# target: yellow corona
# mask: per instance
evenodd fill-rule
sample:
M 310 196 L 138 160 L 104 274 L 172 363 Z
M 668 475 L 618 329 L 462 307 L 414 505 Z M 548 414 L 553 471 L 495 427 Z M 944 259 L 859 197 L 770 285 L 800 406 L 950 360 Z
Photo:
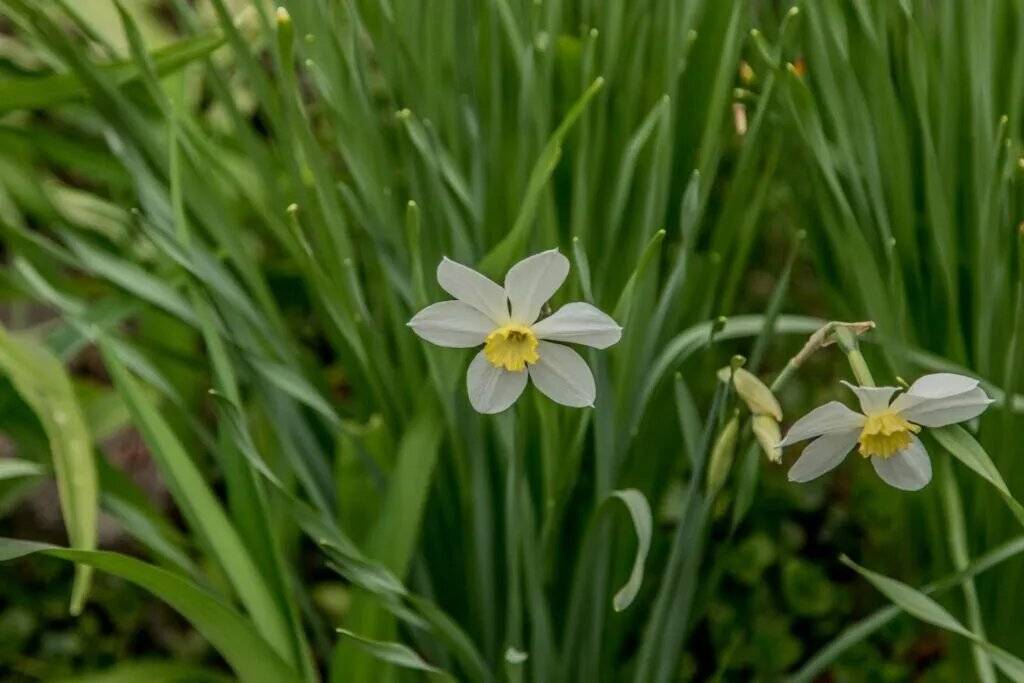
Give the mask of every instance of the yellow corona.
M 876 456 L 887 458 L 901 451 L 910 445 L 913 434 L 920 432 L 921 427 L 911 423 L 897 412 L 890 409 L 867 416 L 866 420 L 859 439 L 859 453 L 865 457 Z
M 519 372 L 525 370 L 528 364 L 536 363 L 539 359 L 539 355 L 537 351 L 538 341 L 532 329 L 528 326 L 520 324 L 507 324 L 491 332 L 485 339 L 484 352 L 487 359 L 493 366 L 514 372 Z

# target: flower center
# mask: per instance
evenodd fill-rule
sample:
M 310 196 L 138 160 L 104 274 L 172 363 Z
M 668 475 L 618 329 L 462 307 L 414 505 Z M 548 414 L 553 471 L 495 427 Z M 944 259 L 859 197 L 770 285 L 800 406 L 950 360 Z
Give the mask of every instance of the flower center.
M 921 427 L 910 423 L 898 413 L 892 410 L 886 410 L 868 416 L 859 438 L 859 452 L 863 457 L 876 456 L 884 458 L 890 457 L 910 445 L 913 434 L 920 432 Z
M 525 370 L 527 364 L 531 364 L 540 360 L 537 351 L 538 341 L 532 330 L 526 325 L 511 323 L 495 330 L 486 337 L 484 349 L 484 353 L 487 359 L 493 366 L 516 372 Z

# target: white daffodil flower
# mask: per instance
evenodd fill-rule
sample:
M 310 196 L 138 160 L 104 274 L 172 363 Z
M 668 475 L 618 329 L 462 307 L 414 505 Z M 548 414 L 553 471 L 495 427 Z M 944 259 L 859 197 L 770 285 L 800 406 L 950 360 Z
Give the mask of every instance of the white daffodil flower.
M 466 375 L 470 404 L 479 412 L 490 414 L 501 412 L 513 404 L 523 391 L 529 377 L 541 392 L 557 403 L 574 407 L 592 406 L 596 395 L 595 381 L 587 364 L 575 350 L 556 342 L 578 343 L 603 350 L 620 340 L 622 329 L 612 318 L 589 304 L 581 302 L 568 303 L 546 318 L 540 319 L 541 309 L 565 280 L 570 267 L 568 259 L 555 248 L 529 257 L 512 266 L 507 273 L 503 287 L 468 267 L 446 258 L 438 265 L 437 276 L 439 286 L 456 299 L 432 304 L 415 315 L 408 324 L 421 338 L 440 346 L 458 348 L 483 347 L 470 364 Z
M 892 400 L 897 387 L 860 387 L 844 382 L 858 397 L 862 412 L 858 413 L 835 400 L 813 410 L 795 423 L 780 443 L 781 447 L 814 438 L 787 474 L 790 481 L 805 482 L 815 479 L 838 466 L 856 445 L 862 457 L 869 458 L 876 472 L 885 482 L 898 489 L 910 491 L 919 490 L 929 483 L 932 473 L 930 459 L 917 434 L 925 427 L 935 428 L 969 420 L 981 414 L 992 401 L 979 386 L 979 380 L 953 373 L 940 373 L 921 376 L 909 389 Z

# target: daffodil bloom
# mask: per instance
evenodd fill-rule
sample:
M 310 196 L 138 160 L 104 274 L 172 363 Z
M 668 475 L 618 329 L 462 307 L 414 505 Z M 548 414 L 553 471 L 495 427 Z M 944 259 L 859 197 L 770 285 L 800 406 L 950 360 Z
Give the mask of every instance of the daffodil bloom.
M 858 397 L 861 409 L 859 413 L 834 400 L 813 410 L 794 424 L 780 443 L 782 447 L 808 439 L 814 439 L 789 471 L 789 480 L 797 482 L 810 481 L 837 467 L 855 446 L 862 457 L 869 458 L 877 474 L 887 483 L 901 490 L 919 490 L 929 483 L 932 473 L 930 459 L 918 435 L 923 427 L 935 428 L 969 420 L 981 414 L 992 401 L 979 386 L 979 380 L 952 373 L 924 375 L 893 400 L 898 388 L 855 386 L 844 382 Z
M 437 276 L 439 286 L 456 299 L 432 304 L 415 315 L 408 324 L 422 339 L 441 346 L 459 348 L 483 347 L 470 364 L 466 375 L 470 403 L 477 412 L 492 414 L 506 410 L 521 395 L 529 377 L 542 393 L 560 404 L 575 407 L 592 406 L 596 395 L 595 381 L 587 364 L 576 351 L 558 342 L 576 343 L 602 349 L 615 343 L 621 338 L 621 328 L 607 315 L 589 304 L 581 302 L 568 303 L 548 317 L 540 319 L 542 308 L 564 281 L 571 266 L 567 258 L 554 249 L 528 257 L 512 266 L 506 275 L 503 287 L 470 268 L 444 257 L 438 267 Z

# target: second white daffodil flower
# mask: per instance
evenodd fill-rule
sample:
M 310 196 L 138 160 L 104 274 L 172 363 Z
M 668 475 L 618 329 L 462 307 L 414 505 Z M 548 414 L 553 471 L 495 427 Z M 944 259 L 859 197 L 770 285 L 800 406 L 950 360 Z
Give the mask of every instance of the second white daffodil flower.
M 482 413 L 498 413 L 510 407 L 523 391 L 529 377 L 540 391 L 559 404 L 575 407 L 592 406 L 596 396 L 595 380 L 587 364 L 577 352 L 557 342 L 577 343 L 600 349 L 610 346 L 620 340 L 622 329 L 609 316 L 589 304 L 581 302 L 567 303 L 547 318 L 539 319 L 542 308 L 564 281 L 571 266 L 567 258 L 554 249 L 528 257 L 512 266 L 506 275 L 503 287 L 470 268 L 446 258 L 438 265 L 437 276 L 439 286 L 456 299 L 432 304 L 415 315 L 408 324 L 420 337 L 437 345 L 456 348 L 483 347 L 470 364 L 467 374 L 468 395 L 473 408 Z
M 980 415 L 992 401 L 979 386 L 979 380 L 952 373 L 924 375 L 893 400 L 897 387 L 861 387 L 844 382 L 858 397 L 862 412 L 858 413 L 835 400 L 813 410 L 794 424 L 780 444 L 784 446 L 814 438 L 787 474 L 791 481 L 808 482 L 837 467 L 856 445 L 862 457 L 869 458 L 877 474 L 891 486 L 908 491 L 919 490 L 929 483 L 933 472 L 929 456 L 917 435 L 923 427 L 935 428 L 965 421 Z

